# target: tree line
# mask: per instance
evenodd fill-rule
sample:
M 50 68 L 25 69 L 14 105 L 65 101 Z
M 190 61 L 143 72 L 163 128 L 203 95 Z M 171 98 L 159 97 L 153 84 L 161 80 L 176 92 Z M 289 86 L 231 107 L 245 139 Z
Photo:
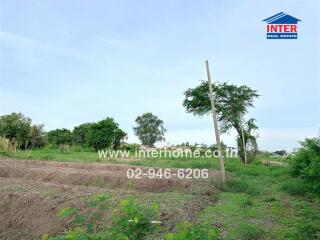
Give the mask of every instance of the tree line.
M 72 131 L 65 128 L 53 130 L 46 133 L 43 130 L 43 125 L 32 124 L 31 119 L 20 113 L 13 113 L 8 115 L 0 116 L 0 136 L 4 137 L 15 143 L 21 148 L 28 148 L 41 147 L 48 143 L 56 145 L 67 144 L 73 144 L 88 147 L 95 149 L 110 148 L 117 149 L 120 145 L 127 137 L 127 133 L 121 129 L 114 119 L 109 117 L 97 122 L 91 123 L 85 123 L 75 127 Z M 252 161 L 258 149 L 256 132 L 258 128 L 254 118 L 245 119 L 245 114 L 248 113 L 248 109 L 254 106 L 253 102 L 259 95 L 257 91 L 245 85 L 238 86 L 233 84 L 225 83 L 219 83 L 212 86 L 214 94 L 219 125 L 221 133 L 227 133 L 233 129 L 237 131 L 237 142 L 239 154 L 242 160 L 244 160 L 244 148 L 249 150 L 249 161 Z M 163 141 L 166 132 L 163 121 L 153 114 L 149 112 L 143 114 L 135 119 L 135 123 L 134 132 L 138 137 L 142 144 L 151 147 L 158 141 Z M 209 114 L 211 109 L 208 86 L 207 82 L 203 81 L 197 87 L 187 89 L 184 93 L 185 98 L 183 102 L 183 105 L 187 112 L 199 116 L 203 116 Z
M 106 118 L 100 121 L 91 123 L 85 123 L 75 127 L 72 131 L 68 129 L 64 128 L 52 130 L 45 133 L 43 124 L 33 124 L 31 119 L 25 116 L 21 113 L 12 113 L 10 114 L 0 116 L 0 136 L 1 136 L 7 139 L 18 148 L 22 149 L 39 148 L 43 147 L 48 144 L 57 145 L 76 145 L 84 147 L 89 147 L 94 149 L 111 148 L 117 148 L 123 140 L 127 137 L 127 133 L 120 129 L 118 123 L 115 122 L 113 118 Z
M 59 128 L 45 133 L 43 124 L 33 124 L 31 118 L 25 116 L 21 113 L 12 113 L 10 114 L 0 116 L 0 136 L 9 140 L 11 144 L 21 149 L 25 149 L 40 148 L 50 144 L 57 146 L 66 145 L 75 145 L 87 148 L 91 148 L 96 150 L 101 149 L 118 149 L 123 141 L 127 139 L 127 133 L 119 127 L 119 124 L 112 118 L 108 117 L 100 121 L 89 123 L 83 123 L 71 130 L 64 128 Z M 153 114 L 148 112 L 141 115 L 136 118 L 136 126 L 133 128 L 135 133 L 143 144 L 147 146 L 154 146 L 155 142 L 165 140 L 164 135 L 166 131 L 163 125 L 163 121 Z

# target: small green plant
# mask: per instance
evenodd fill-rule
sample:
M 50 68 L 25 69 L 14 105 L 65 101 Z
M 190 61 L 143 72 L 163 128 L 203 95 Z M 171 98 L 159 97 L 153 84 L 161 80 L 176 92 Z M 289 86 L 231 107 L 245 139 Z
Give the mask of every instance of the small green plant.
M 67 208 L 63 208 L 58 212 L 58 216 L 61 218 L 66 218 L 71 216 L 77 212 L 77 209 L 69 207 Z
M 166 236 L 166 240 L 217 240 L 218 238 L 218 229 L 214 227 L 207 225 L 198 225 L 187 222 L 182 222 L 184 223 L 180 223 L 177 227 L 177 232 L 175 233 L 170 233 Z
M 266 197 L 264 201 L 267 202 L 273 202 L 277 201 L 276 197 L 272 196 L 268 197 Z
M 245 224 L 241 224 L 239 228 L 239 236 L 241 240 L 259 240 L 263 239 L 263 234 L 264 232 L 262 228 L 258 225 L 254 223 L 243 223 Z
M 249 197 L 251 196 L 249 196 L 245 198 L 241 203 L 242 208 L 245 210 L 249 207 L 253 206 L 253 202 L 251 198 Z
M 150 222 L 158 219 L 159 211 L 159 205 L 155 204 L 148 208 L 144 206 L 139 204 L 132 198 L 128 198 L 121 202 L 121 208 L 115 211 L 113 215 L 113 225 L 115 226 L 112 228 L 118 232 L 122 232 L 130 240 L 143 240 L 150 233 L 155 230 L 157 226 Z

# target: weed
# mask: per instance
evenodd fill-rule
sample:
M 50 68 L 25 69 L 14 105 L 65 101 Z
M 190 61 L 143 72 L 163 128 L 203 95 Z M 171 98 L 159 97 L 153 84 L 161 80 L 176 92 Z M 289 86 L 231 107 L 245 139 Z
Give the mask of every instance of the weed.
M 264 232 L 262 228 L 258 225 L 250 222 L 251 223 L 244 223 L 240 225 L 239 230 L 239 236 L 241 240 L 261 240 Z
M 278 200 L 273 196 L 269 196 L 271 197 L 266 197 L 264 201 L 267 202 L 274 202 Z
M 66 218 L 71 216 L 76 213 L 77 209 L 69 207 L 67 208 L 63 208 L 58 212 L 58 216 L 61 218 Z
M 250 195 L 259 195 L 260 191 L 259 191 L 257 186 L 254 182 L 250 182 L 243 179 L 237 178 L 231 178 L 227 183 L 226 191 L 239 193 L 241 192 L 246 193 Z
M 304 195 L 309 191 L 308 186 L 308 185 L 304 180 L 297 178 L 292 178 L 290 179 L 285 181 L 282 186 L 282 189 L 292 195 Z
M 156 225 L 151 223 L 151 221 L 157 220 L 159 212 L 159 205 L 153 205 L 149 208 L 146 207 L 135 202 L 133 198 L 129 198 L 121 201 L 121 208 L 114 212 L 113 217 L 113 221 L 114 227 L 112 228 L 118 232 L 122 232 L 126 236 L 127 236 L 129 240 L 142 240 L 150 233 L 156 229 Z
M 241 205 L 244 210 L 249 207 L 253 206 L 253 202 L 251 198 L 250 197 L 249 195 L 247 198 L 243 199 L 243 202 L 242 200 Z
M 178 225 L 176 233 L 170 233 L 166 236 L 166 240 L 217 240 L 218 238 L 218 229 L 214 227 L 207 225 L 198 225 L 187 222 L 183 222 Z

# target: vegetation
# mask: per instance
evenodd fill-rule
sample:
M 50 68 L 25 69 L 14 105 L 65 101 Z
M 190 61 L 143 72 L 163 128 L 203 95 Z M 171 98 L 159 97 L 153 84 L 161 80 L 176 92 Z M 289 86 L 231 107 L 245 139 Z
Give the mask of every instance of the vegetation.
M 118 124 L 111 118 L 104 119 L 95 123 L 85 123 L 75 127 L 73 131 L 65 128 L 52 130 L 47 133 L 43 131 L 44 125 L 42 124 L 32 124 L 32 120 L 20 113 L 10 113 L 12 114 L 0 116 L 0 136 L 8 140 L 13 145 L 21 149 L 31 149 L 42 148 L 48 145 L 53 146 L 64 150 L 61 152 L 66 152 L 70 145 L 78 146 L 82 148 L 91 148 L 96 150 L 106 148 L 118 149 L 123 141 L 128 136 L 125 132 L 119 128 Z
M 1 136 L 9 140 L 12 144 L 16 144 L 20 148 L 27 147 L 28 143 L 29 136 L 31 128 L 31 119 L 27 117 L 20 113 L 12 113 L 12 114 L 0 116 L 0 136 Z
M 104 213 L 111 207 L 108 203 L 110 196 L 104 194 L 94 195 L 88 205 L 92 210 L 89 215 L 80 214 L 76 208 L 64 208 L 60 210 L 58 216 L 61 218 L 72 218 L 73 222 L 77 227 L 62 236 L 50 236 L 47 234 L 43 235 L 42 240 L 75 240 L 79 239 L 92 240 L 104 239 L 105 240 L 145 240 L 149 235 L 155 233 L 160 227 L 154 223 L 154 219 L 159 219 L 160 210 L 159 205 L 154 204 L 150 207 L 138 203 L 132 198 L 128 198 L 121 201 L 120 206 L 116 206 L 110 219 L 106 219 Z M 178 225 L 176 233 L 169 233 L 166 237 L 167 240 L 211 240 L 218 239 L 218 230 L 209 226 L 192 224 L 185 222 Z M 100 223 L 104 221 L 109 222 L 108 226 L 104 226 Z
M 88 135 L 88 142 L 89 146 L 94 148 L 96 150 L 107 148 L 114 148 L 114 147 L 119 145 L 119 142 L 127 135 L 122 130 L 120 131 L 118 127 L 118 124 L 111 118 L 107 118 L 105 119 L 100 121 L 96 123 L 91 126 Z
M 253 100 L 259 96 L 256 90 L 254 90 L 245 85 L 239 86 L 226 83 L 222 83 L 213 85 L 213 90 L 215 98 L 215 105 L 218 116 L 218 120 L 220 124 L 220 132 L 229 132 L 232 128 L 236 130 L 238 134 L 237 142 L 238 144 L 239 154 L 244 162 L 243 146 L 242 142 L 241 119 L 244 114 L 248 112 L 248 108 L 253 106 Z M 192 87 L 185 92 L 185 98 L 183 105 L 189 113 L 192 113 L 197 116 L 202 116 L 210 113 L 211 109 L 208 85 L 204 80 L 200 85 L 192 89 Z M 243 122 L 244 138 L 245 145 L 246 147 L 250 146 L 254 154 L 257 150 L 256 136 L 253 132 L 258 128 L 255 123 L 255 119 L 252 118 Z
M 51 144 L 58 145 L 56 146 L 63 144 L 71 144 L 72 142 L 72 132 L 69 130 L 64 128 L 62 129 L 58 129 L 50 131 L 49 131 L 47 135 L 48 141 Z
M 216 182 L 211 183 L 213 194 L 212 199 L 213 205 L 205 206 L 199 212 L 194 222 L 181 223 L 171 230 L 158 228 L 157 225 L 151 225 L 152 229 L 143 231 L 146 237 L 141 239 L 188 239 L 208 239 L 290 239 L 294 240 L 305 239 L 319 239 L 320 229 L 320 199 L 313 193 L 310 182 L 306 178 L 292 176 L 292 166 L 266 166 L 261 164 L 259 155 L 257 161 L 249 165 L 240 164 L 239 158 L 225 158 L 226 168 L 229 174 L 227 185 L 223 186 Z M 59 217 L 72 218 L 73 228 L 63 236 L 46 236 L 50 239 L 131 239 L 126 235 L 133 235 L 132 231 L 140 232 L 140 225 L 136 225 L 132 228 L 122 225 L 130 223 L 126 220 L 142 219 L 162 220 L 159 214 L 163 209 L 156 210 L 160 195 L 148 195 L 147 201 L 138 194 L 119 203 L 110 200 L 115 197 L 109 194 L 104 196 L 93 196 L 87 205 L 90 211 L 81 212 L 74 207 L 62 209 L 59 213 Z M 129 162 L 134 165 L 158 167 L 196 168 L 219 169 L 218 161 L 207 158 L 182 158 L 172 159 L 154 158 L 152 159 L 142 159 Z M 77 161 L 96 162 L 100 161 L 95 152 L 74 151 L 73 147 L 68 154 L 46 148 L 32 151 L 30 157 L 34 158 L 64 161 Z M 180 204 L 178 200 L 182 195 L 176 195 L 175 199 L 170 196 L 177 193 L 164 193 L 161 198 L 169 200 L 170 204 L 175 204 L 176 211 L 186 206 Z M 130 163 L 125 160 L 111 159 L 111 163 Z M 18 157 L 25 158 L 25 151 L 20 150 L 16 153 Z M 296 161 L 295 157 L 286 161 Z M 120 235 L 109 235 L 116 232 Z M 196 193 L 195 197 L 201 197 Z M 154 196 L 153 201 L 149 199 Z M 104 218 L 111 215 L 111 218 Z M 265 158 L 263 154 L 261 160 Z
M 301 147 L 298 151 L 293 158 L 291 162 L 291 174 L 296 177 L 299 177 L 305 180 L 309 185 L 309 190 L 320 195 L 320 138 L 314 138 L 312 139 L 307 139 L 301 143 Z M 302 185 L 307 186 L 302 180 L 295 183 L 296 192 L 300 192 L 305 193 L 304 192 L 308 191 L 308 188 L 302 189 Z M 298 187 L 301 190 L 297 190 Z M 292 190 L 292 186 L 290 189 Z
M 167 219 L 158 203 L 160 199 L 170 201 L 176 211 L 189 206 L 191 197 L 201 198 L 200 190 L 195 188 L 190 195 L 174 192 L 148 195 L 146 199 L 138 194 L 123 198 L 119 201 L 114 201 L 115 193 L 100 194 L 92 196 L 87 203 L 86 210 L 70 207 L 61 208 L 57 216 L 71 221 L 69 230 L 58 236 L 45 235 L 41 238 L 48 240 L 69 240 L 73 239 L 94 240 L 138 240 L 151 239 L 158 240 L 237 239 L 244 240 L 267 239 L 289 239 L 293 240 L 308 239 L 320 239 L 320 201 L 319 197 L 320 189 L 320 141 L 317 137 L 305 140 L 296 154 L 292 157 L 276 159 L 280 161 L 288 162 L 290 166 L 264 166 L 261 161 L 269 157 L 268 153 L 263 152 L 256 157 L 256 161 L 249 165 L 243 165 L 238 158 L 225 158 L 226 168 L 228 172 L 228 182 L 224 186 L 219 182 L 211 182 L 205 193 L 212 204 L 204 205 L 197 211 L 196 216 L 187 220 L 181 219 L 179 224 L 168 227 L 151 222 Z M 21 114 L 14 113 L 0 117 L 0 132 L 5 137 L 0 137 L 0 154 L 25 159 L 26 157 L 34 159 L 66 161 L 100 162 L 98 155 L 92 149 L 108 148 L 134 150 L 139 146 L 132 144 L 121 144 L 127 135 L 111 117 L 95 123 L 86 123 L 78 126 L 72 131 L 65 129 L 57 129 L 45 134 L 43 130 L 43 125 L 32 124 L 31 120 Z M 159 158 L 130 160 L 122 159 L 115 159 L 105 160 L 114 163 L 128 163 L 135 165 L 154 167 L 193 168 L 207 168 L 211 170 L 220 168 L 218 162 L 210 158 Z M 148 116 L 140 121 L 141 132 L 147 135 L 150 128 L 158 130 L 158 138 L 151 136 L 145 138 L 149 146 L 153 146 L 155 139 L 162 139 L 165 131 L 162 120 Z M 248 120 L 246 127 L 246 137 L 255 139 L 252 132 L 256 129 Z M 198 147 L 186 143 L 179 146 L 194 149 Z M 215 146 L 203 146 L 202 149 L 215 149 Z M 26 148 L 33 148 L 32 152 L 22 150 Z M 152 124 L 148 125 L 150 120 Z
M 145 113 L 142 115 L 137 117 L 135 121 L 136 121 L 137 126 L 133 128 L 136 135 L 137 135 L 142 144 L 147 146 L 152 147 L 154 146 L 155 142 L 165 140 L 164 135 L 166 131 L 166 130 L 163 125 L 163 121 L 159 119 L 156 115 L 154 115 L 151 113 Z
M 11 156 L 16 152 L 16 146 L 11 143 L 8 139 L 1 137 L 0 138 L 0 155 Z
M 278 166 L 264 166 L 258 161 L 254 164 L 246 165 L 240 164 L 238 159 L 226 159 L 226 168 L 230 175 L 227 185 L 223 186 L 216 182 L 210 183 L 215 194 L 211 197 L 214 204 L 205 207 L 199 212 L 194 222 L 187 222 L 183 221 L 176 226 L 172 230 L 164 229 L 156 224 L 147 224 L 148 221 L 162 221 L 161 214 L 162 210 L 157 203 L 161 195 L 155 195 L 154 200 L 150 200 L 151 195 L 147 195 L 149 200 L 141 199 L 139 194 L 122 200 L 118 203 L 111 201 L 113 195 L 97 195 L 92 197 L 88 204 L 90 211 L 85 214 L 74 208 L 61 209 L 59 213 L 60 217 L 72 218 L 74 228 L 63 236 L 47 238 L 51 239 L 157 239 L 174 240 L 213 239 L 280 239 L 290 239 L 294 240 L 307 239 L 320 239 L 320 200 L 317 196 L 304 192 L 298 194 L 294 192 L 288 194 L 284 187 L 285 183 L 293 182 L 302 180 L 301 185 L 306 181 L 291 176 L 289 167 Z M 192 159 L 170 160 L 158 159 L 154 161 L 146 160 L 140 160 L 141 164 L 147 166 L 170 167 L 174 166 L 198 168 L 203 160 Z M 205 166 L 211 169 L 218 169 L 218 161 L 207 160 L 212 164 Z M 172 205 L 171 193 L 164 193 L 163 198 L 168 198 Z M 105 211 L 109 213 L 112 208 L 111 218 L 106 217 Z M 184 206 L 177 204 L 176 210 Z
M 175 233 L 170 233 L 166 236 L 166 240 L 217 240 L 219 235 L 218 233 L 218 229 L 214 227 L 207 225 L 203 225 L 193 224 L 189 222 L 183 222 L 177 226 L 177 232 Z

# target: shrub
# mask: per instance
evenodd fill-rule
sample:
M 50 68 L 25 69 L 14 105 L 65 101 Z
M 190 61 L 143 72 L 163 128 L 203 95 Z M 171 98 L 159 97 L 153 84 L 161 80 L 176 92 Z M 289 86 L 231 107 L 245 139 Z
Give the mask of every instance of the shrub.
M 245 224 L 241 224 L 239 228 L 239 236 L 241 240 L 258 240 L 262 239 L 263 234 L 264 232 L 262 228 L 258 225 L 254 223 L 243 223 Z
M 290 165 L 291 169 L 291 174 L 296 177 L 300 177 L 313 184 L 312 191 L 320 195 L 320 139 L 315 138 L 311 139 L 307 139 L 303 142 L 301 142 L 301 146 L 302 146 L 293 158 Z
M 60 144 L 59 147 L 59 151 L 63 153 L 68 153 L 70 149 L 70 146 L 67 144 Z
M 295 195 L 305 195 L 309 190 L 310 192 L 310 188 L 308 184 L 305 180 L 301 179 L 297 179 L 291 178 L 293 179 L 288 180 L 283 183 L 282 188 L 284 190 L 290 194 Z
M 132 198 L 128 198 L 121 202 L 121 209 L 114 212 L 113 218 L 113 222 L 114 226 L 113 229 L 124 234 L 130 240 L 143 240 L 150 233 L 156 229 L 156 225 L 150 222 L 158 218 L 159 210 L 159 205 L 152 205 L 149 209 L 144 206 L 136 203 Z
M 187 222 L 183 222 L 185 223 L 180 223 L 177 228 L 177 232 L 175 233 L 170 233 L 166 236 L 166 240 L 217 240 L 218 238 L 218 229 L 214 227 L 206 225 L 197 225 Z

